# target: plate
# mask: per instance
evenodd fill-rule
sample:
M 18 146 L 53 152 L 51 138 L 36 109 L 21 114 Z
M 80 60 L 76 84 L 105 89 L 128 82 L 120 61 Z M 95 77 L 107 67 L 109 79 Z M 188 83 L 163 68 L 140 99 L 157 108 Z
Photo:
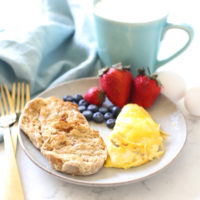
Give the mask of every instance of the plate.
M 73 176 L 59 172 L 54 170 L 48 162 L 42 155 L 39 150 L 34 147 L 26 135 L 21 131 L 19 133 L 19 140 L 22 147 L 25 152 L 30 159 L 38 166 L 50 174 L 59 178 L 64 181 L 80 185 L 84 185 L 94 187 L 102 187 L 117 186 L 135 182 L 143 180 L 152 176 L 164 169 L 172 163 L 179 154 L 184 146 L 186 139 L 187 133 L 185 120 L 182 114 L 178 109 L 175 104 L 168 99 L 168 98 L 161 94 L 156 100 L 152 107 L 148 110 L 155 121 L 160 124 L 161 128 L 169 134 L 168 140 L 164 141 L 164 143 L 166 150 L 165 154 L 160 158 L 138 167 L 132 168 L 126 170 L 114 168 L 103 168 L 97 173 L 93 175 L 87 176 Z M 98 77 L 93 77 L 89 78 L 80 79 L 64 83 L 56 87 L 49 89 L 45 91 L 38 96 L 43 97 L 56 96 L 62 99 L 64 95 L 69 94 L 73 95 L 78 93 L 83 94 L 92 86 L 98 86 Z M 91 126 L 99 130 L 99 131 L 105 141 L 111 130 L 107 128 L 105 124 L 97 124 L 90 122 Z

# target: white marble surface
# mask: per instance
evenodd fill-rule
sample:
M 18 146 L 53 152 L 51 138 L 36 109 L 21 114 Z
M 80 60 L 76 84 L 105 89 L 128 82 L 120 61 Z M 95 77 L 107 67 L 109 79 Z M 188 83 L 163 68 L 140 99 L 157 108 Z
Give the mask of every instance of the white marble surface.
M 17 158 L 25 194 L 26 200 L 81 200 L 79 199 L 97 200 L 101 199 L 108 200 L 122 200 L 120 199 L 129 200 L 135 199 L 138 200 L 174 200 L 200 200 L 200 138 L 200 117 L 194 117 L 187 113 L 184 108 L 182 102 L 179 102 L 178 105 L 185 117 L 187 123 L 188 133 L 187 141 L 183 150 L 176 160 L 167 168 L 163 171 L 144 181 L 128 185 L 118 187 L 102 188 L 94 188 L 75 185 L 63 182 L 45 172 L 32 163 L 22 150 L 18 145 Z M 195 37 L 193 43 L 187 51 L 173 61 L 166 65 L 160 70 L 169 70 L 177 72 L 185 79 L 188 89 L 194 86 L 200 86 L 199 74 L 200 64 L 200 24 L 198 21 L 198 8 L 192 4 L 192 10 L 189 15 L 184 15 L 184 11 L 186 12 L 191 8 L 186 6 L 185 9 L 179 10 L 180 18 L 189 23 L 192 24 L 195 30 Z M 3 176 L 3 165 L 4 161 L 3 144 L 0 144 L 0 177 Z M 2 178 L 0 180 L 0 192 L 3 186 Z M 194 1 L 189 2 L 193 3 Z

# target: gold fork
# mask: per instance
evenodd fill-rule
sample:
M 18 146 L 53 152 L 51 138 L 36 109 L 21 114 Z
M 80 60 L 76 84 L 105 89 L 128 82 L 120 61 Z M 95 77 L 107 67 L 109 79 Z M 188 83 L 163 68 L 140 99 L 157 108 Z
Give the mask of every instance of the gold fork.
M 11 130 L 12 140 L 13 142 L 14 152 L 16 152 L 17 143 L 18 129 L 18 119 L 20 115 L 23 110 L 25 105 L 30 99 L 30 88 L 28 83 L 26 84 L 23 82 L 18 82 L 16 86 L 16 83 L 13 83 L 12 90 L 12 98 L 14 106 L 15 111 L 17 115 L 17 119 L 14 125 Z
M 17 164 L 16 162 L 15 155 L 13 147 L 13 144 L 10 133 L 10 127 L 16 120 L 16 114 L 14 111 L 14 106 L 11 95 L 10 94 L 7 85 L 3 85 L 5 86 L 0 86 L 0 94 L 1 92 L 0 101 L 0 108 L 1 114 L 0 121 L 0 125 L 3 129 L 4 133 L 4 142 L 6 159 L 6 163 L 7 165 L 5 169 L 5 180 L 3 196 L 3 200 L 14 200 L 12 199 L 19 200 L 24 200 L 24 195 L 20 177 Z

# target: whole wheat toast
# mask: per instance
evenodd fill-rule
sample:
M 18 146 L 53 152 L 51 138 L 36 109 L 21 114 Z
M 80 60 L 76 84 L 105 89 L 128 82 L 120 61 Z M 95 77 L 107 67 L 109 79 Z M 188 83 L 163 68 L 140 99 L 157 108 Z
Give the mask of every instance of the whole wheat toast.
M 64 102 L 64 101 L 52 96 L 47 98 L 35 98 L 27 104 L 20 118 L 19 123 L 21 129 L 29 138 L 35 147 L 39 149 L 53 167 L 55 169 L 62 172 L 75 175 L 88 175 L 96 173 L 103 165 L 107 157 L 107 150 L 104 142 L 98 131 L 91 129 L 86 119 L 79 111 L 77 105 L 70 102 Z

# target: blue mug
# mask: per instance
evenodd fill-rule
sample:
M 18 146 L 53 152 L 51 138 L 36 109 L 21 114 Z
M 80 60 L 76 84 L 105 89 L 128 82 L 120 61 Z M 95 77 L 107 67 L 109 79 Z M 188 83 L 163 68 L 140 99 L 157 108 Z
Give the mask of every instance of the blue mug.
M 193 31 L 192 27 L 186 24 L 176 24 L 168 23 L 167 20 L 168 14 L 165 15 L 158 19 L 152 21 L 139 23 L 122 22 L 113 20 L 103 17 L 93 12 L 94 20 L 94 26 L 96 35 L 97 47 L 98 54 L 103 66 L 112 66 L 113 64 L 121 62 L 124 65 L 131 65 L 131 70 L 134 75 L 136 72 L 136 68 L 149 67 L 151 72 L 155 72 L 157 68 L 165 64 L 173 59 L 182 53 L 190 44 L 193 38 Z M 180 29 L 184 31 L 188 34 L 188 39 L 184 46 L 171 56 L 167 58 L 162 60 L 158 60 L 158 54 L 161 42 L 165 33 L 170 29 Z M 98 1 L 99 0 L 94 1 L 94 6 Z

